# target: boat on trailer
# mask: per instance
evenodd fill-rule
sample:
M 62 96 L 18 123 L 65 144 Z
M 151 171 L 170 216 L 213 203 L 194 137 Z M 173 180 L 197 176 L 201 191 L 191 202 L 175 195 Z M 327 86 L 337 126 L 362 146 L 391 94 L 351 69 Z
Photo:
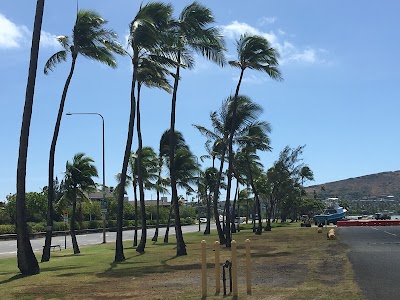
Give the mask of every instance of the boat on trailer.
M 331 223 L 336 224 L 336 222 L 345 218 L 345 213 L 346 215 L 347 210 L 339 205 L 339 203 L 338 198 L 329 198 L 325 201 L 327 204 L 327 208 L 321 214 L 315 215 L 313 217 L 315 225 L 324 224 L 329 224 Z

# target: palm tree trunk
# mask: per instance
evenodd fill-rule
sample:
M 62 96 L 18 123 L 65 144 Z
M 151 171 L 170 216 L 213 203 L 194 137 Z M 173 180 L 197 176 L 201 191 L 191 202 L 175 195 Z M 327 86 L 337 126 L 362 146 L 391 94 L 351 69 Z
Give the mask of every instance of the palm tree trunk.
M 173 205 L 171 202 L 171 204 L 168 217 L 167 225 L 165 234 L 164 239 L 164 243 L 168 243 L 169 239 L 169 233 L 171 217 L 172 213 Z
M 140 200 L 142 220 L 142 232 L 141 239 L 136 251 L 140 253 L 144 253 L 147 237 L 147 229 L 145 204 L 144 193 L 142 166 L 142 138 L 141 134 L 140 113 L 140 95 L 141 85 L 142 84 L 138 83 L 137 96 L 137 124 L 138 146 L 137 170 L 138 176 L 138 180 Z
M 222 175 L 225 156 L 226 150 L 226 146 L 224 146 L 223 149 L 219 170 L 217 174 L 216 184 L 214 188 L 213 195 L 213 200 L 214 216 L 220 243 L 222 245 L 226 243 L 226 239 L 225 237 L 223 228 L 222 228 L 220 220 L 219 221 L 218 204 L 219 190 L 221 178 Z
M 258 225 L 257 229 L 255 233 L 258 235 L 261 235 L 262 233 L 262 217 L 261 204 L 259 198 L 258 192 L 256 188 L 255 188 L 252 171 L 250 162 L 247 153 L 246 156 L 246 161 L 248 166 L 248 170 L 250 179 L 250 182 L 253 192 L 255 196 L 255 205 L 258 211 Z
M 230 129 L 230 133 L 228 143 L 228 148 L 229 162 L 227 178 L 228 178 L 227 189 L 226 204 L 227 202 L 227 213 L 226 230 L 226 235 L 227 241 L 226 246 L 230 248 L 231 246 L 231 241 L 230 218 L 230 193 L 232 181 L 233 165 L 234 154 L 233 151 L 233 141 L 235 130 L 236 119 L 237 111 L 237 101 L 241 82 L 243 77 L 244 69 L 242 69 L 239 80 L 236 90 L 233 105 L 232 125 Z
M 157 191 L 157 195 L 156 212 L 156 226 L 154 235 L 152 239 L 152 241 L 157 242 L 159 231 L 159 227 L 160 215 L 159 211 L 160 205 L 159 206 L 160 198 L 160 193 L 158 189 Z M 159 177 L 160 177 L 160 172 L 158 173 Z
M 179 204 L 178 199 L 176 178 L 175 161 L 175 118 L 176 110 L 177 92 L 180 74 L 180 53 L 178 50 L 178 58 L 177 56 L 178 65 L 176 71 L 173 91 L 171 113 L 170 137 L 169 146 L 170 169 L 170 173 L 172 194 L 172 201 L 174 206 L 175 220 L 175 230 L 177 246 L 177 256 L 187 255 L 186 246 L 184 241 L 183 236 L 180 219 Z
M 232 213 L 233 219 L 231 221 L 231 231 L 232 233 L 236 233 L 235 217 L 236 217 L 236 205 L 238 196 L 239 188 L 239 182 L 237 179 L 236 184 L 236 188 L 235 192 L 234 201 L 232 207 Z
M 122 238 L 123 238 L 123 217 L 124 195 L 124 190 L 128 165 L 131 154 L 131 149 L 133 137 L 134 125 L 136 110 L 136 101 L 134 93 L 135 89 L 137 70 L 137 64 L 138 50 L 134 48 L 134 58 L 132 59 L 133 69 L 133 74 L 131 86 L 131 105 L 127 139 L 122 168 L 121 174 L 120 183 L 118 194 L 117 215 L 117 229 L 116 240 L 115 257 L 114 262 L 120 262 L 125 260 Z
M 49 158 L 48 173 L 49 171 L 48 180 L 48 201 L 47 224 L 45 244 L 43 249 L 42 262 L 50 260 L 50 249 L 52 233 L 53 219 L 53 214 L 54 190 L 54 166 L 56 147 L 58 137 L 64 108 L 68 90 L 73 75 L 77 57 L 77 53 L 72 53 L 72 62 L 69 74 L 65 83 L 59 107 L 56 123 L 54 129 L 52 141 L 50 149 Z
M 76 200 L 76 195 L 74 195 L 72 211 L 71 218 L 70 223 L 71 221 L 70 227 L 70 231 L 72 242 L 74 253 L 75 254 L 79 254 L 80 252 L 76 237 L 75 230 L 76 211 L 76 204 L 77 198 Z
M 206 203 L 207 209 L 207 223 L 206 228 L 204 232 L 206 235 L 210 234 L 211 220 L 211 190 L 207 196 L 207 190 L 206 188 L 206 193 L 207 197 L 206 201 L 208 202 Z
M 31 275 L 40 273 L 40 269 L 36 258 L 33 252 L 29 237 L 28 227 L 26 221 L 26 201 L 25 197 L 26 189 L 26 170 L 27 158 L 29 135 L 33 104 L 39 49 L 40 37 L 44 7 L 44 0 L 37 0 L 34 24 L 29 69 L 24 108 L 21 127 L 17 169 L 16 200 L 16 221 L 17 243 L 17 252 L 18 268 L 23 275 Z
M 135 216 L 134 223 L 134 240 L 133 247 L 136 247 L 138 244 L 138 210 L 137 193 L 137 189 L 136 176 L 134 173 L 133 177 L 134 177 L 133 181 L 134 197 L 134 212 Z

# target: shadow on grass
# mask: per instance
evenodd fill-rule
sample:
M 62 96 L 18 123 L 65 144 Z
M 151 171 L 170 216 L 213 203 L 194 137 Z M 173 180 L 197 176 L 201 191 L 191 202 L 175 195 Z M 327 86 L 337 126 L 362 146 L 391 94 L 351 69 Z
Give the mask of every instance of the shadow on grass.
M 276 257 L 289 256 L 293 253 L 292 252 L 282 251 L 283 252 L 269 253 L 264 253 L 260 252 L 252 253 L 251 256 L 254 257 Z
M 133 259 L 138 256 L 143 255 L 138 253 L 137 255 L 126 260 L 125 261 L 116 263 L 116 262 L 111 263 L 108 269 L 102 273 L 97 274 L 97 277 L 102 278 L 116 278 L 131 277 L 133 276 L 138 277 L 142 277 L 146 275 L 153 274 L 160 274 L 172 272 L 177 271 L 182 271 L 200 269 L 200 263 L 194 263 L 174 265 L 169 265 L 168 262 L 178 258 L 178 256 L 174 256 L 170 258 L 160 261 L 160 264 L 151 265 L 149 266 L 147 262 L 128 261 Z M 212 263 L 208 263 L 206 268 L 213 268 L 214 265 Z
M 7 283 L 20 279 L 27 277 L 33 276 L 35 275 L 26 275 L 18 274 L 13 276 L 8 279 L 1 281 L 0 280 L 0 285 L 3 284 Z

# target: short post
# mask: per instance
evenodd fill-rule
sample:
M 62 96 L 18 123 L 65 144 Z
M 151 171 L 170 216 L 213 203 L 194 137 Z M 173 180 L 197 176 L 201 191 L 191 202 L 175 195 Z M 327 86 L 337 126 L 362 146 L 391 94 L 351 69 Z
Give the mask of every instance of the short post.
M 232 296 L 237 298 L 238 294 L 237 275 L 237 260 L 236 245 L 236 241 L 234 240 L 232 240 L 231 245 L 232 263 L 232 280 L 233 292 Z
M 206 241 L 204 240 L 201 241 L 201 245 L 202 269 L 202 298 L 207 296 L 207 277 L 206 255 Z
M 215 251 L 215 270 L 216 288 L 216 294 L 219 294 L 220 292 L 220 254 L 220 245 L 219 241 L 217 241 L 214 243 Z
M 250 257 L 251 253 L 250 252 L 250 240 L 248 239 L 247 238 L 245 242 L 246 248 L 246 278 L 247 294 L 251 295 L 251 270 Z

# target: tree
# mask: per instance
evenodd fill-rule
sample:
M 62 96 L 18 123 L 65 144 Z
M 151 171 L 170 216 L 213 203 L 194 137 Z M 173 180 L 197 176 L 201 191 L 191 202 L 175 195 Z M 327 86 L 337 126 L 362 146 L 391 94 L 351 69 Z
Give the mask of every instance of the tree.
M 97 170 L 93 163 L 94 162 L 92 158 L 88 157 L 83 153 L 77 153 L 74 157 L 71 164 L 68 160 L 66 164 L 66 169 L 64 182 L 66 190 L 65 198 L 72 202 L 72 210 L 70 224 L 70 229 L 72 241 L 74 252 L 76 254 L 80 253 L 79 247 L 77 243 L 75 232 L 76 208 L 78 196 L 80 201 L 87 199 L 86 193 L 94 190 L 96 185 L 92 178 L 98 176 Z
M 158 174 L 158 159 L 154 151 L 151 147 L 144 147 L 141 154 L 142 160 L 142 165 L 140 168 L 138 159 L 135 160 L 135 168 L 136 172 L 135 177 L 139 177 L 139 170 L 141 170 L 142 184 L 142 189 L 140 199 L 140 204 L 142 219 L 142 229 L 141 240 L 139 244 L 135 250 L 140 253 L 144 253 L 145 246 L 147 238 L 146 211 L 145 207 L 144 194 L 144 189 L 152 189 L 154 186 L 153 180 L 157 180 Z
M 174 51 L 174 55 L 176 59 L 176 68 L 174 76 L 174 81 L 171 107 L 170 138 L 170 151 L 169 155 L 170 161 L 169 165 L 170 169 L 172 196 L 172 201 L 174 206 L 175 218 L 175 226 L 177 245 L 177 256 L 186 255 L 186 246 L 184 242 L 180 221 L 179 208 L 177 189 L 177 178 L 175 165 L 174 140 L 177 95 L 178 85 L 180 78 L 180 67 L 192 68 L 194 65 L 193 51 L 196 51 L 208 59 L 222 65 L 224 64 L 225 60 L 223 53 L 224 49 L 224 43 L 221 35 L 218 29 L 210 26 L 215 21 L 211 11 L 197 2 L 193 3 L 185 7 L 176 21 L 171 28 L 169 33 L 172 40 L 170 46 Z
M 146 244 L 147 233 L 146 220 L 144 192 L 144 181 L 149 175 L 149 165 L 144 166 L 143 160 L 141 124 L 140 98 L 142 85 L 149 87 L 156 87 L 164 90 L 170 93 L 171 86 L 167 80 L 166 77 L 167 70 L 163 66 L 152 60 L 148 53 L 148 57 L 141 58 L 139 64 L 137 74 L 137 131 L 138 139 L 137 162 L 138 165 L 136 169 L 142 214 L 142 230 L 141 241 L 139 245 L 136 249 L 137 252 L 144 253 L 145 244 Z M 152 163 L 151 167 L 153 172 L 157 173 L 158 163 L 153 149 L 149 148 L 145 150 L 152 155 L 151 160 L 147 161 Z M 146 177 L 143 173 L 144 169 L 147 172 Z M 153 178 L 157 176 L 156 174 L 152 174 Z
M 259 236 L 262 232 L 262 220 L 261 205 L 258 192 L 254 183 L 254 172 L 258 172 L 263 167 L 259 162 L 258 164 L 259 158 L 256 154 L 256 150 L 265 151 L 271 151 L 270 140 L 268 134 L 272 131 L 268 122 L 257 121 L 244 128 L 243 132 L 242 132 L 240 137 L 238 138 L 238 142 L 241 147 L 241 153 L 244 157 L 248 170 L 247 175 L 248 173 L 249 182 L 252 188 L 255 199 L 255 204 L 258 214 L 258 226 L 256 232 Z
M 293 149 L 288 146 L 286 146 L 281 152 L 278 159 L 268 171 L 266 175 L 267 179 L 264 184 L 267 188 L 263 188 L 265 197 L 268 198 L 268 212 L 266 230 L 271 231 L 271 217 L 277 205 L 281 205 L 293 195 L 298 195 L 298 183 L 299 173 L 302 166 L 299 162 L 300 158 L 299 157 L 302 153 L 304 146 L 300 146 Z
M 31 275 L 38 274 L 40 270 L 37 260 L 33 252 L 29 238 L 29 234 L 26 219 L 26 204 L 25 200 L 26 186 L 26 170 L 28 146 L 30 127 L 32 112 L 34 96 L 40 39 L 45 0 L 37 0 L 32 39 L 32 44 L 31 48 L 29 69 L 24 106 L 20 136 L 18 159 L 17 167 L 16 202 L 17 213 L 16 218 L 17 244 L 17 254 L 18 268 L 23 275 Z
M 80 10 L 77 14 L 77 18 L 73 29 L 72 40 L 67 36 L 60 36 L 56 38 L 64 49 L 52 55 L 45 64 L 44 73 L 49 74 L 59 62 L 66 61 L 69 54 L 72 59 L 70 71 L 64 86 L 61 98 L 52 140 L 50 149 L 48 170 L 49 174 L 48 179 L 48 208 L 47 227 L 45 245 L 43 249 L 42 262 L 50 260 L 50 250 L 53 220 L 53 215 L 54 189 L 53 185 L 54 179 L 54 165 L 56 146 L 58 137 L 65 103 L 69 87 L 75 68 L 78 55 L 100 62 L 114 68 L 117 66 L 113 53 L 121 55 L 125 54 L 123 47 L 116 41 L 117 34 L 113 31 L 103 27 L 107 22 L 96 12 L 89 10 Z
M 199 170 L 199 166 L 197 162 L 197 158 L 193 154 L 188 147 L 183 147 L 176 150 L 175 153 L 176 178 L 176 185 L 182 189 L 186 189 L 189 193 L 194 192 L 193 188 L 190 186 L 197 183 L 198 174 Z M 164 242 L 168 242 L 169 222 L 168 222 L 164 240 Z M 175 214 L 175 228 L 178 221 Z
M 281 74 L 278 68 L 278 62 L 279 54 L 270 44 L 266 38 L 260 36 L 243 34 L 237 42 L 238 61 L 229 61 L 230 65 L 238 68 L 241 70 L 233 101 L 233 111 L 232 122 L 235 123 L 237 114 L 237 109 L 239 92 L 244 73 L 247 68 L 264 72 L 273 79 L 278 80 L 282 79 Z M 226 201 L 227 205 L 227 209 L 229 212 L 230 204 L 230 194 L 233 169 L 233 151 L 234 127 L 232 127 L 229 134 L 228 147 L 229 163 L 228 172 L 227 195 Z M 227 246 L 230 247 L 230 238 L 227 241 Z M 227 224 L 229 224 L 229 220 L 227 220 Z M 229 232 L 229 227 L 226 231 Z
M 214 167 L 210 167 L 200 174 L 199 186 L 203 187 L 198 189 L 200 190 L 204 190 L 204 192 L 199 194 L 204 194 L 204 198 L 206 202 L 207 212 L 207 223 L 206 228 L 204 232 L 204 234 L 210 234 L 211 224 L 211 211 L 212 193 L 213 193 L 215 189 L 214 188 L 216 184 L 218 170 Z
M 220 164 L 217 176 L 217 182 L 213 195 L 214 215 L 220 241 L 220 244 L 226 244 L 228 236 L 230 240 L 231 231 L 229 225 L 230 219 L 226 221 L 227 226 L 225 226 L 225 236 L 219 221 L 219 217 L 217 205 L 218 203 L 219 191 L 222 178 L 228 142 L 228 136 L 233 126 L 236 137 L 243 133 L 245 128 L 257 120 L 262 111 L 261 106 L 251 101 L 251 99 L 245 96 L 241 95 L 238 96 L 237 117 L 235 123 L 233 123 L 233 97 L 231 96 L 224 100 L 219 110 L 211 113 L 210 117 L 213 129 L 211 130 L 199 125 L 193 125 L 199 130 L 201 134 L 207 137 L 215 146 L 216 151 L 221 151 L 218 155 L 220 162 Z M 230 244 L 226 246 L 230 248 Z
M 172 12 L 172 7 L 159 2 L 152 2 L 140 7 L 139 11 L 130 25 L 129 44 L 132 51 L 131 59 L 133 71 L 132 79 L 131 83 L 130 112 L 127 139 L 121 173 L 121 182 L 125 183 L 129 161 L 131 154 L 131 148 L 133 137 L 134 126 L 136 111 L 136 101 L 135 92 L 138 74 L 140 58 L 142 54 L 151 49 L 157 48 L 162 42 L 160 38 L 160 33 L 165 29 L 169 22 Z M 115 262 L 125 261 L 122 240 L 123 206 L 123 196 L 122 191 L 118 193 L 117 224 L 117 231 L 115 255 Z

